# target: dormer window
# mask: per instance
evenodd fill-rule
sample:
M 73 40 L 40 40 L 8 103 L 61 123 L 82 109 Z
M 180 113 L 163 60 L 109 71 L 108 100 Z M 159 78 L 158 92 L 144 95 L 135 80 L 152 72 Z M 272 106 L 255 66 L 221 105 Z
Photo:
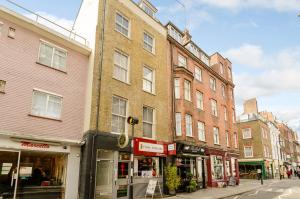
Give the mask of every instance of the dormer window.
M 147 14 L 153 18 L 155 17 L 155 12 L 156 14 L 157 10 L 148 0 L 141 0 L 139 4 L 139 5 Z

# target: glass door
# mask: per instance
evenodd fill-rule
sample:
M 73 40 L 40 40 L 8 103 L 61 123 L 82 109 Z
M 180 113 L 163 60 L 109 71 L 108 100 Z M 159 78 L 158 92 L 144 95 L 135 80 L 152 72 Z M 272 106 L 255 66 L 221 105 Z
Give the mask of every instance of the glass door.
M 113 188 L 112 190 L 113 184 L 113 180 L 114 176 L 113 173 L 114 167 L 113 160 L 98 160 L 97 163 L 96 183 L 95 199 L 113 199 Z
M 15 151 L 3 150 L 0 149 L 0 199 L 16 199 L 16 194 L 18 181 L 19 169 L 20 153 L 19 151 Z

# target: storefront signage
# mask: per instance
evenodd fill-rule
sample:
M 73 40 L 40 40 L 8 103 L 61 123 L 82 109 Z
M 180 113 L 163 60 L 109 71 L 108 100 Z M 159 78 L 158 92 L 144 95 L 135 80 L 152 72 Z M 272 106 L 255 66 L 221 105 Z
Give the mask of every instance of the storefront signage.
M 129 142 L 129 140 L 128 135 L 124 134 L 121 134 L 118 139 L 118 144 L 120 148 L 124 148 L 127 147 L 127 146 Z
M 204 148 L 203 148 L 196 146 L 181 144 L 177 144 L 177 152 L 180 153 L 187 153 L 200 155 L 204 155 L 204 151 L 205 152 Z
M 135 138 L 134 141 L 134 153 L 135 155 L 154 156 L 167 156 L 167 144 L 153 140 L 150 140 L 142 138 Z
M 21 147 L 32 148 L 50 148 L 49 144 L 39 143 L 34 143 L 22 141 L 21 143 Z
M 174 144 L 168 144 L 168 155 L 176 155 L 176 143 L 172 143 Z

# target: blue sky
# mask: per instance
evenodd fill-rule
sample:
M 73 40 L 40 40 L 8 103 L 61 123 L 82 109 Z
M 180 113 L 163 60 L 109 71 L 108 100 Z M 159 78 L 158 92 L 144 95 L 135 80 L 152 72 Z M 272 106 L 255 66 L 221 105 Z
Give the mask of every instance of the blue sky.
M 237 114 L 242 113 L 242 102 L 246 99 L 257 97 L 260 111 L 267 110 L 273 112 L 281 120 L 287 122 L 293 128 L 299 132 L 300 130 L 300 17 L 296 17 L 300 11 L 300 0 L 253 0 L 249 1 L 245 0 L 181 0 L 185 5 L 185 9 L 174 0 L 152 0 L 151 2 L 159 9 L 157 17 L 164 24 L 170 20 L 176 24 L 180 29 L 188 28 L 195 42 L 205 51 L 209 54 L 211 54 L 217 51 L 230 59 L 233 65 L 234 81 L 236 85 L 236 94 Z M 54 20 L 58 23 L 70 27 L 76 15 L 80 5 L 81 0 L 14 0 L 25 7 L 30 9 Z M 0 3 L 9 6 L 5 0 L 0 0 Z

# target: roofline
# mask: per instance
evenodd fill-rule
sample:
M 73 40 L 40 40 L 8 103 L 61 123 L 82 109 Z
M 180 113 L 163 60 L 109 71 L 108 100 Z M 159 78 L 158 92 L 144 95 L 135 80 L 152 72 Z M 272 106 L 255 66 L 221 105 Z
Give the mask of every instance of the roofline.
M 183 36 L 184 34 L 175 24 L 170 21 L 165 25 L 166 29 L 168 25 L 170 25 L 174 28 Z
M 30 30 L 47 38 L 55 41 L 59 43 L 64 43 L 66 47 L 68 47 L 71 49 L 81 53 L 85 55 L 90 55 L 92 50 L 88 47 L 75 40 L 73 40 L 62 34 L 52 29 L 33 20 L 7 8 L 3 6 L 0 6 L 0 17 L 1 17 L 6 20 L 18 25 L 26 29 Z
M 217 54 L 223 58 L 223 59 L 229 61 L 232 65 L 232 62 L 227 58 L 226 58 L 217 51 L 218 52 L 213 53 L 211 56 L 215 55 L 216 54 Z

